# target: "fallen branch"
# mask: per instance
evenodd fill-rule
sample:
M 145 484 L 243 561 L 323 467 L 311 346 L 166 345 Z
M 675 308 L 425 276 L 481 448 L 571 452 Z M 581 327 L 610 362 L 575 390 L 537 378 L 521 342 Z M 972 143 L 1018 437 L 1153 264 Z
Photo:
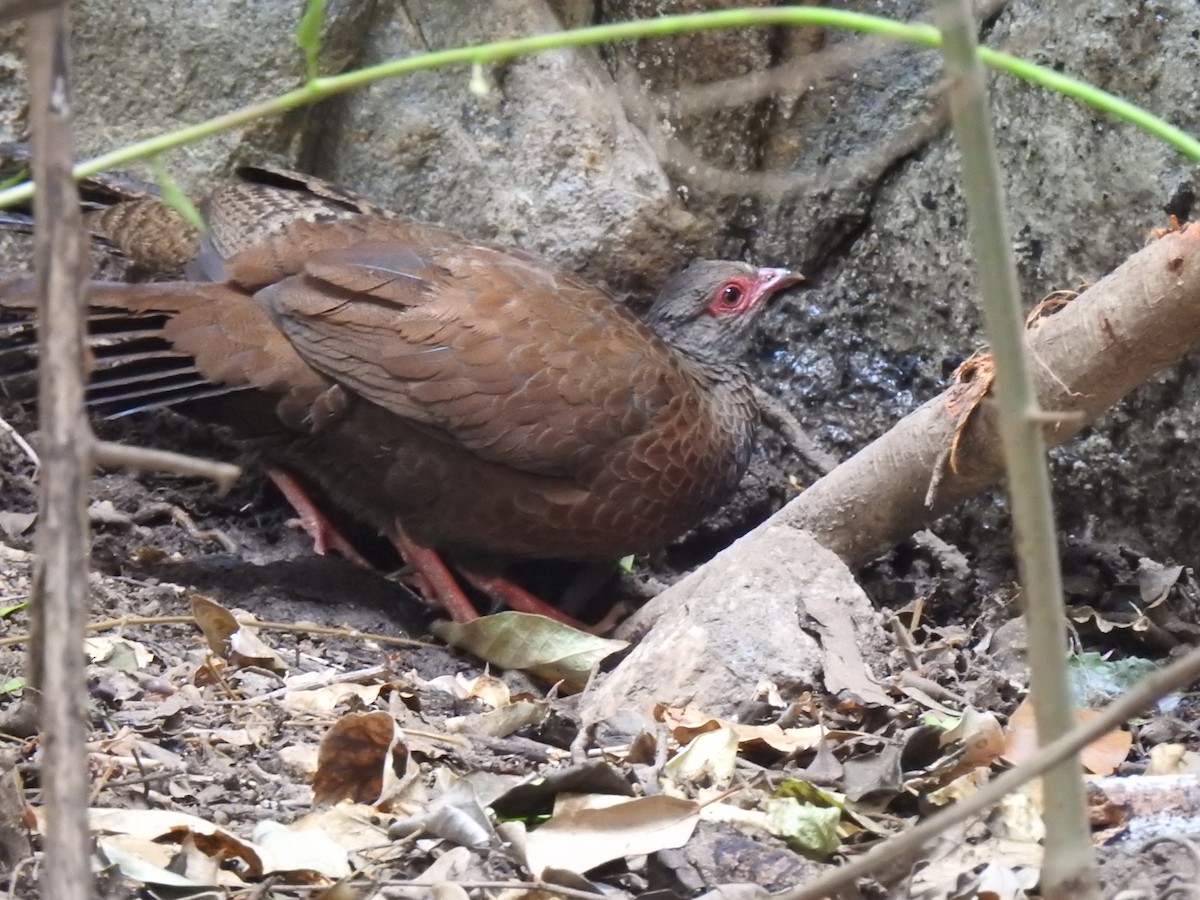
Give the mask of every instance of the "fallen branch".
M 1057 313 L 1033 323 L 1028 339 L 1035 366 L 1039 406 L 1055 419 L 1045 429 L 1046 442 L 1054 445 L 1069 439 L 1153 375 L 1200 346 L 1200 227 L 1192 226 L 1167 235 L 1148 245 Z M 953 388 L 920 407 L 884 435 L 806 490 L 777 514 L 776 521 L 807 531 L 853 566 L 868 562 L 907 536 L 999 481 L 1004 474 L 994 412 L 988 403 L 980 405 L 965 428 L 956 454 L 958 469 L 939 471 L 959 422 L 946 410 Z M 940 477 L 931 506 L 926 503 L 927 489 L 936 474 Z

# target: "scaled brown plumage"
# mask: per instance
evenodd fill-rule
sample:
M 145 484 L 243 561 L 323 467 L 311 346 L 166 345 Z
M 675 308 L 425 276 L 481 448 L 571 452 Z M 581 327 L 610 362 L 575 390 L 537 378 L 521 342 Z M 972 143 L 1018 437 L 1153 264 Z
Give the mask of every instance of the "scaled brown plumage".
M 644 323 L 603 292 L 523 252 L 473 242 L 447 231 L 407 220 L 348 193 L 284 173 L 257 171 L 213 194 L 204 208 L 207 225 L 185 283 L 92 284 L 88 298 L 97 337 L 89 403 L 108 415 L 156 406 L 219 402 L 218 415 L 261 441 L 269 461 L 316 485 L 352 515 L 391 535 L 398 524 L 415 542 L 441 550 L 494 556 L 596 560 L 660 548 L 726 500 L 746 469 L 757 410 L 741 359 L 763 300 L 799 279 L 786 271 L 718 261 L 695 262 L 665 285 Z M 9 287 L 0 306 L 29 307 L 29 291 Z

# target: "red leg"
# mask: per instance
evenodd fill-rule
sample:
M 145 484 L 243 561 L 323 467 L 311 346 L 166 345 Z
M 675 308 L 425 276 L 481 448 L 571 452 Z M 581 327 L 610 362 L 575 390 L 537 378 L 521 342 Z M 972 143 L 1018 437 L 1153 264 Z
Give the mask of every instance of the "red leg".
M 406 563 L 416 571 L 425 584 L 428 594 L 457 622 L 467 622 L 479 617 L 479 613 L 457 583 L 438 553 L 413 541 L 397 522 L 393 528 L 392 542 Z
M 351 561 L 366 568 L 374 568 L 342 533 L 316 506 L 300 483 L 290 474 L 278 469 L 268 469 L 267 474 L 297 514 L 300 525 L 314 542 L 314 552 L 323 555 L 329 550 L 333 550 Z
M 463 577 L 479 590 L 498 601 L 517 611 L 546 616 L 583 631 L 589 631 L 591 627 L 566 614 L 527 591 L 505 576 L 492 574 L 486 575 L 462 570 Z
M 437 552 L 419 544 L 406 534 L 398 521 L 394 527 L 392 541 L 404 559 L 426 583 L 432 596 L 456 622 L 464 622 L 478 618 L 478 612 L 457 583 L 454 577 Z M 502 575 L 485 575 L 462 569 L 462 576 L 481 592 L 515 610 L 549 617 L 581 630 L 590 631 L 591 628 L 543 601 Z
M 478 618 L 479 614 L 437 552 L 412 540 L 397 521 L 390 539 L 406 563 L 412 567 L 421 583 L 422 592 L 431 596 L 456 622 L 466 622 Z M 278 469 L 271 469 L 266 473 L 296 512 L 301 526 L 313 540 L 315 553 L 323 554 L 331 549 L 365 568 L 374 568 L 357 550 L 349 540 L 317 507 L 299 481 L 288 473 Z M 515 610 L 549 617 L 581 630 L 599 633 L 599 629 L 608 630 L 608 621 L 592 626 L 588 626 L 550 605 L 502 575 L 487 575 L 464 571 L 463 576 L 481 592 Z

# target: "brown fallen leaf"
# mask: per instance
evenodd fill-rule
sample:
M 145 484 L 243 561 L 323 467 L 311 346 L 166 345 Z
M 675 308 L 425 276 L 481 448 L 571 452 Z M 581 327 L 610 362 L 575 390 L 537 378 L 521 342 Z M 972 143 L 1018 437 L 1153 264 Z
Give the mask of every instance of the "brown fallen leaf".
M 1079 756 L 1086 770 L 1097 775 L 1109 775 L 1125 760 L 1132 745 L 1132 735 L 1125 730 L 1117 729 L 1109 732 L 1084 748 Z M 1016 766 L 1029 758 L 1037 751 L 1037 741 L 1033 702 L 1031 697 L 1027 697 L 1009 718 L 1005 742 L 1004 757 Z M 1092 709 L 1074 709 L 1074 715 L 1077 723 L 1086 723 L 1101 714 Z
M 695 707 L 672 707 L 659 703 L 654 710 L 654 717 L 668 727 L 676 741 L 682 744 L 690 742 L 699 734 L 728 727 L 736 734 L 739 745 L 762 743 L 782 753 L 788 753 L 811 749 L 831 734 L 819 725 L 784 729 L 777 724 L 748 725 L 708 715 Z
M 197 594 L 191 597 L 192 614 L 213 653 L 239 668 L 254 666 L 277 672 L 286 671 L 287 666 L 279 655 L 261 640 L 254 629 L 237 621 L 231 612 L 209 598 Z
M 370 804 L 379 802 L 383 798 L 386 773 L 390 769 L 397 779 L 404 779 L 408 762 L 408 752 L 397 724 L 389 713 L 378 711 L 367 713 L 351 713 L 338 720 L 323 737 L 319 748 L 317 771 L 313 781 L 314 807 L 326 807 L 345 799 Z

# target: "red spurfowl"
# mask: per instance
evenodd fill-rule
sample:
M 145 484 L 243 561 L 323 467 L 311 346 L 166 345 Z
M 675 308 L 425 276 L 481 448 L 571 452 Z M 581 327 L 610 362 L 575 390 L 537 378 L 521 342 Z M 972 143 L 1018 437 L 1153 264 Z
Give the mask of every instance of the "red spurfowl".
M 252 170 L 212 195 L 203 207 L 207 228 L 195 246 L 166 235 L 155 241 L 155 201 L 120 206 L 93 218 L 127 249 L 184 246 L 189 280 L 159 283 L 92 283 L 88 296 L 94 368 L 86 399 L 97 412 L 110 416 L 159 406 L 200 406 L 255 442 L 320 541 L 322 521 L 304 496 L 313 487 L 347 513 L 387 534 L 424 575 L 427 586 L 457 618 L 472 615 L 428 549 L 464 560 L 534 558 L 603 560 L 662 547 L 726 501 L 746 470 L 758 412 L 743 361 L 753 326 L 768 297 L 800 279 L 788 271 L 726 261 L 695 261 L 663 286 L 644 323 L 604 292 L 524 252 L 479 242 L 398 216 L 347 192 L 287 173 Z M 33 302 L 27 280 L 0 291 L 0 306 L 28 310 Z

